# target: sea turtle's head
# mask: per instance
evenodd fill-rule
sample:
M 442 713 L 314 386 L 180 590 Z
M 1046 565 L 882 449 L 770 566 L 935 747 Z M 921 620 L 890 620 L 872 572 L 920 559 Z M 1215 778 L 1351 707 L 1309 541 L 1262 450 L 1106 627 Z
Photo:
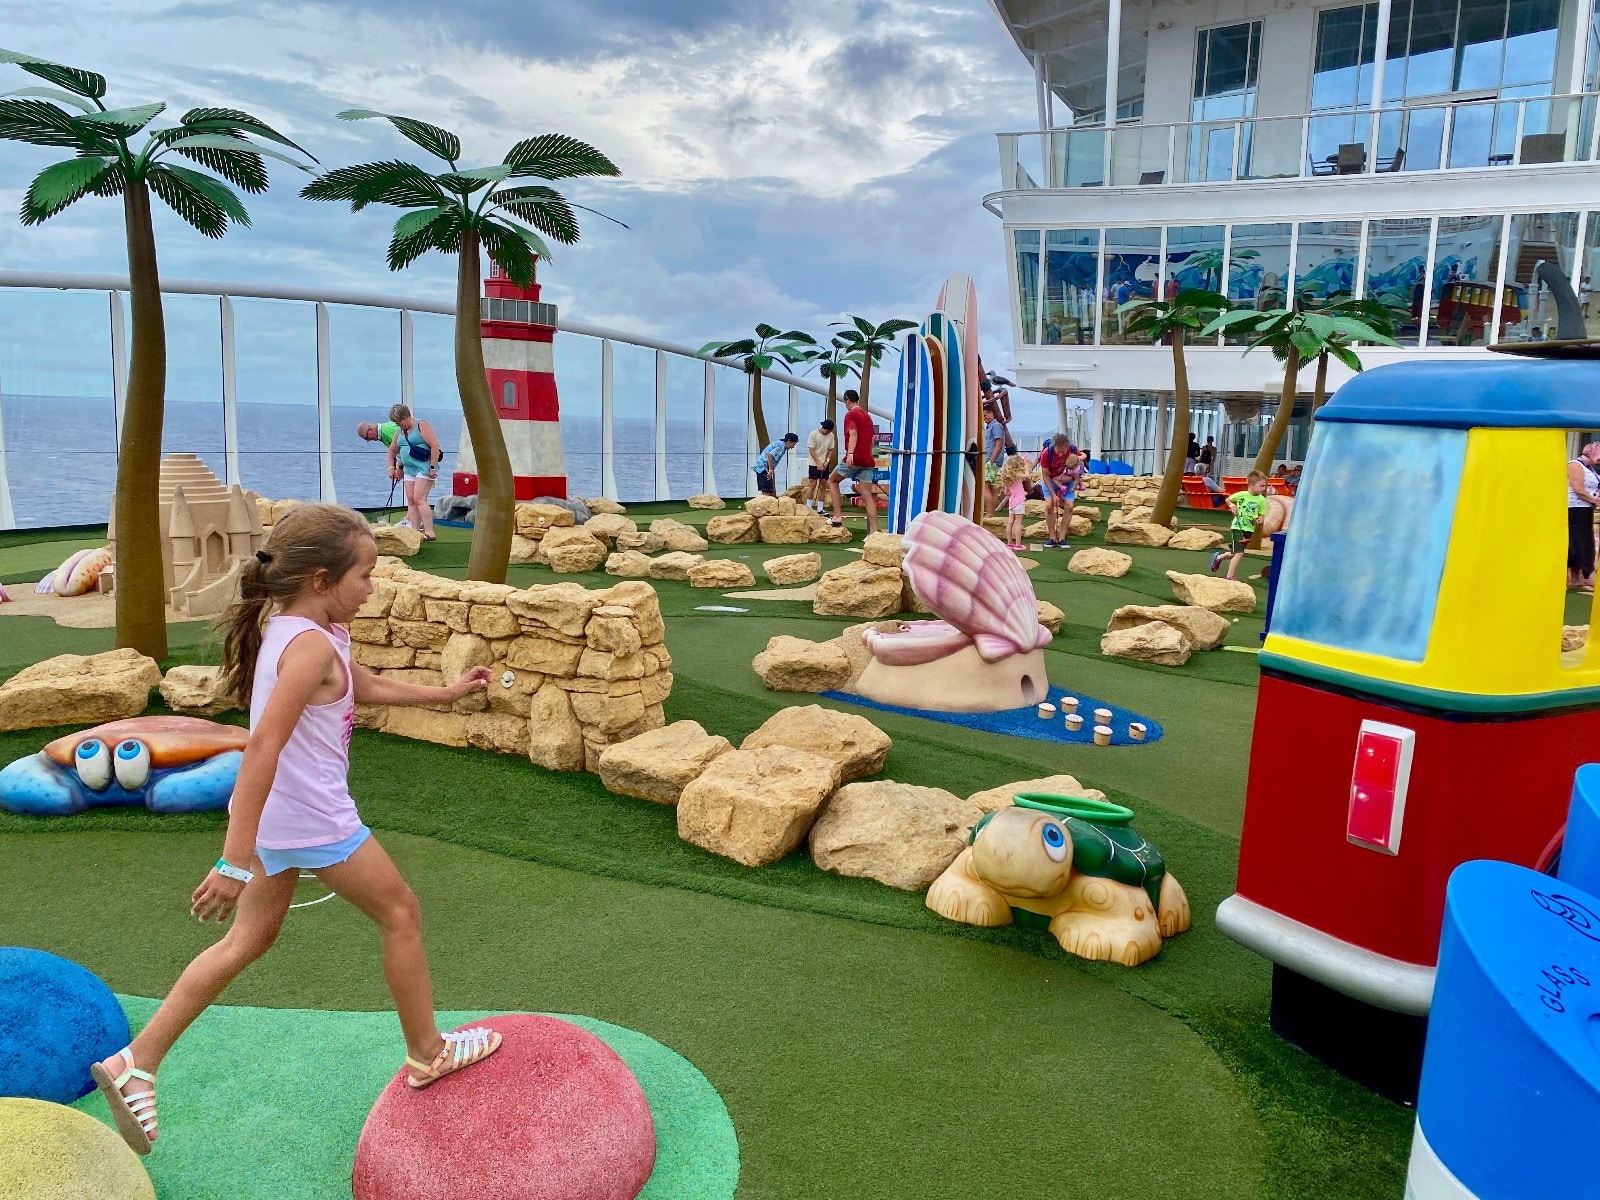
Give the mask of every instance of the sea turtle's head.
M 1065 888 L 1071 876 L 1072 844 L 1070 835 L 1062 821 L 1049 813 L 1014 806 L 998 810 L 975 827 L 972 845 L 972 868 L 979 878 L 1003 893 L 1025 897 L 1043 897 L 1055 895 Z
M 98 738 L 91 737 L 78 744 L 73 755 L 74 770 L 83 785 L 93 792 L 105 791 L 114 780 L 125 791 L 136 792 L 144 787 L 151 775 L 151 755 L 147 744 L 136 739 L 124 739 L 113 749 Z

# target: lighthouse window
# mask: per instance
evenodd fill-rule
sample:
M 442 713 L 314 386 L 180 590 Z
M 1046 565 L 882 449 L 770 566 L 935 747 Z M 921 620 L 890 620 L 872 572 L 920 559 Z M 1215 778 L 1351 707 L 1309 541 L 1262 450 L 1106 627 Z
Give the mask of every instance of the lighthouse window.
M 1327 646 L 1412 662 L 1425 658 L 1451 533 L 1467 442 L 1466 430 L 1390 425 L 1321 422 L 1304 466 L 1305 483 L 1298 495 L 1274 611 L 1273 632 Z
M 513 410 L 517 405 L 517 393 L 515 381 L 507 380 L 502 385 L 501 406 Z

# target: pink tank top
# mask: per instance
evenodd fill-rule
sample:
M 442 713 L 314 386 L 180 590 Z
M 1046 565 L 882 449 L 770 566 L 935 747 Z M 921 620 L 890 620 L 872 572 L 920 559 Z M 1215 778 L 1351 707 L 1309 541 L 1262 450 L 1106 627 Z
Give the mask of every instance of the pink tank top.
M 267 849 L 286 850 L 337 843 L 355 834 L 362 825 L 348 787 L 348 751 L 354 724 L 354 698 L 348 632 L 338 625 L 326 630 L 307 618 L 277 614 L 268 619 L 254 675 L 251 708 L 251 729 L 259 723 L 277 682 L 280 658 L 291 641 L 306 630 L 316 630 L 333 644 L 345 673 L 346 691 L 338 701 L 305 707 L 280 756 L 259 826 L 257 844 Z

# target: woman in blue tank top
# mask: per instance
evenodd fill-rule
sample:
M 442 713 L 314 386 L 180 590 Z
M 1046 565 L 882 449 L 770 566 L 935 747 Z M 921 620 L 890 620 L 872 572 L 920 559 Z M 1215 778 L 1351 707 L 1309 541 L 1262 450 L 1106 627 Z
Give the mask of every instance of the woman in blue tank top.
M 407 406 L 398 404 L 391 408 L 389 416 L 399 429 L 389 447 L 390 478 L 402 479 L 407 505 L 406 523 L 421 532 L 425 541 L 435 540 L 429 494 L 438 474 L 438 466 L 442 458 L 442 451 L 433 430 L 427 422 L 416 420 Z

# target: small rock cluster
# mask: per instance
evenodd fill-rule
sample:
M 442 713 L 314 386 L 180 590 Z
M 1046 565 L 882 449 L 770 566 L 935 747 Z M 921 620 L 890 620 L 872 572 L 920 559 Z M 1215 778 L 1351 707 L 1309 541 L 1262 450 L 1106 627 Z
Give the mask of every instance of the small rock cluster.
M 852 535 L 847 528 L 831 526 L 823 516 L 808 509 L 789 496 L 777 497 L 759 496 L 747 500 L 742 511 L 728 513 L 711 518 L 706 527 L 706 538 L 722 544 L 751 544 L 796 545 L 809 543 L 842 544 L 852 541 Z
M 1142 505 L 1153 505 L 1158 495 L 1161 481 L 1159 476 L 1143 476 L 1086 474 L 1081 480 L 1078 493 L 1082 499 L 1110 502 L 1124 507 L 1134 507 Z
M 1218 613 L 1253 613 L 1256 602 L 1256 593 L 1248 583 L 1208 574 L 1186 574 L 1170 570 L 1165 573 L 1175 597 L 1180 604 L 1197 606 Z
M 703 510 L 718 510 L 726 507 L 726 502 L 714 493 L 704 493 L 688 497 L 687 504 L 692 508 Z
M 824 573 L 818 582 L 812 610 L 820 615 L 878 619 L 904 611 L 927 612 L 912 590 L 902 566 L 905 551 L 901 534 L 877 533 L 866 536 L 861 561 L 849 563 Z
M 69 724 L 97 724 L 140 715 L 148 705 L 150 690 L 161 682 L 161 673 L 154 659 L 127 648 L 90 655 L 63 654 L 24 668 L 0 685 L 0 731 L 35 728 Z
M 508 585 L 463 582 L 414 571 L 394 560 L 382 560 L 374 573 L 374 592 L 350 626 L 354 659 L 377 673 L 425 685 L 442 686 L 476 665 L 491 668 L 490 689 L 436 709 L 358 704 L 357 724 L 423 740 L 524 755 L 552 770 L 593 770 L 606 747 L 664 724 L 662 704 L 672 688 L 671 659 L 663 643 L 665 630 L 654 589 L 642 582 L 624 582 L 605 590 L 589 590 L 570 582 L 516 589 Z
M 1126 605 L 1115 610 L 1101 640 L 1101 653 L 1107 656 L 1120 657 L 1167 666 L 1180 666 L 1187 662 L 1193 652 L 1217 649 L 1222 645 L 1231 626 L 1229 621 L 1206 608 L 1190 605 L 1164 605 L 1158 606 Z

